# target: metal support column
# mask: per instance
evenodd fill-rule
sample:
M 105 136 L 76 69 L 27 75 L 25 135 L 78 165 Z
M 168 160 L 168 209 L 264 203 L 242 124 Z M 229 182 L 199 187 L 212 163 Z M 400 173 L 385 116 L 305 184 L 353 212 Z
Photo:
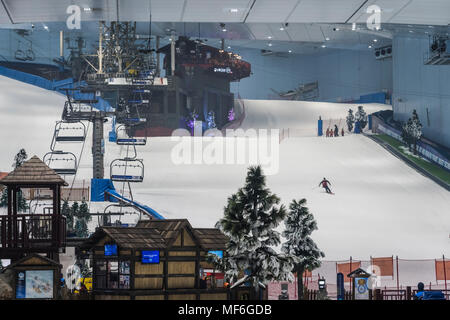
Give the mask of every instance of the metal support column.
M 104 117 L 98 112 L 96 112 L 93 118 L 93 129 L 92 144 L 93 166 L 93 179 L 104 179 L 104 151 L 103 130 Z

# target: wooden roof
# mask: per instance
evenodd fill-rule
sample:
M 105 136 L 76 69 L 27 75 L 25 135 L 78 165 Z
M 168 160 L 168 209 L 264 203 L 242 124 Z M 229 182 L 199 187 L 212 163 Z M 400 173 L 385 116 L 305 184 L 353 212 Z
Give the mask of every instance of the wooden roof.
M 166 248 L 166 243 L 161 235 L 158 230 L 149 228 L 139 228 L 109 227 L 102 227 L 103 231 L 117 243 L 120 247 L 125 248 L 137 249 L 140 248 Z
M 221 250 L 225 249 L 228 239 L 219 229 L 213 228 L 195 228 L 194 233 L 202 246 L 206 249 L 211 250 Z
M 42 161 L 36 156 L 33 156 L 30 160 L 26 161 L 19 167 L 0 180 L 0 184 L 9 185 L 15 184 L 24 185 L 68 185 L 65 180 L 58 175 L 54 170 L 50 168 Z
M 227 238 L 220 230 L 207 228 L 193 229 L 187 219 L 168 219 L 166 220 L 151 220 L 139 221 L 136 227 L 104 227 L 98 228 L 94 234 L 79 247 L 85 249 L 93 246 L 102 238 L 107 235 L 121 247 L 126 248 L 138 249 L 147 248 L 158 248 L 162 249 L 171 247 L 173 243 L 183 229 L 186 228 L 191 231 L 195 241 L 202 247 L 207 250 L 222 250 L 226 248 Z
M 39 255 L 35 253 L 26 256 L 11 264 L 6 267 L 6 269 L 11 269 L 17 266 L 27 265 L 27 261 L 36 259 L 40 260 L 45 264 L 57 266 L 57 267 L 62 268 L 62 265 L 55 261 L 48 258 L 44 256 Z
M 150 228 L 157 229 L 166 242 L 169 247 L 177 237 L 182 229 L 186 227 L 191 230 L 193 229 L 187 219 L 170 219 L 158 220 L 154 219 L 150 220 L 139 221 L 136 227 Z

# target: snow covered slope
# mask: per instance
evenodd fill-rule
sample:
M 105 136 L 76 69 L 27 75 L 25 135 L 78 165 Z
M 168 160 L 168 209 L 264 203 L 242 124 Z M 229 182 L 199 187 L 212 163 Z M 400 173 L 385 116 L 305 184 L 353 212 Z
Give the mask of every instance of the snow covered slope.
M 362 105 L 367 114 L 382 110 L 388 110 L 392 109 L 390 105 L 376 104 L 347 104 L 322 102 L 296 101 L 273 100 L 242 100 L 245 108 L 246 117 L 242 125 L 243 129 L 254 128 L 298 128 L 302 130 L 304 136 L 317 136 L 317 122 L 320 116 L 324 122 L 324 129 L 329 125 L 329 120 L 337 121 L 342 118 L 341 127 L 345 126 L 345 119 L 350 108 L 355 112 L 359 105 Z
M 306 137 L 286 139 L 280 145 L 280 169 L 278 173 L 267 177 L 268 185 L 274 193 L 278 194 L 286 205 L 294 198 L 306 198 L 311 211 L 318 221 L 319 230 L 314 233 L 314 237 L 321 249 L 325 251 L 327 260 L 346 259 L 351 255 L 356 259 L 367 259 L 371 256 L 386 256 L 397 255 L 405 259 L 439 258 L 443 254 L 450 255 L 450 193 L 441 188 L 406 165 L 369 139 L 362 136 L 351 135 L 335 138 L 314 137 L 319 114 L 325 120 L 329 118 L 345 118 L 349 105 L 302 102 L 245 100 L 247 117 L 243 124 L 243 128 L 309 128 Z M 175 165 L 171 158 L 172 149 L 177 143 L 168 138 L 149 138 L 147 146 L 138 147 L 138 156 L 145 161 L 145 182 L 132 184 L 134 199 L 153 208 L 167 218 L 188 218 L 195 227 L 212 227 L 222 215 L 227 197 L 244 184 L 247 165 Z M 54 123 L 60 116 L 64 101 L 62 96 L 8 79 L 0 78 L 0 140 L 2 148 L 0 155 L 0 171 L 10 171 L 13 157 L 20 147 L 25 147 L 30 155 L 36 154 L 41 157 L 48 151 Z M 88 137 L 77 179 L 89 181 L 91 177 L 90 137 Z M 109 176 L 109 162 L 126 154 L 126 147 L 106 142 L 105 177 Z M 317 185 L 324 176 L 330 180 L 336 196 L 325 194 Z M 363 105 L 367 113 L 387 108 L 382 105 L 375 106 Z M 106 203 L 91 203 L 91 211 L 103 211 Z M 105 137 L 110 129 L 109 122 L 105 127 Z M 116 189 L 120 192 L 122 184 L 116 183 Z M 76 150 L 79 145 L 67 146 Z

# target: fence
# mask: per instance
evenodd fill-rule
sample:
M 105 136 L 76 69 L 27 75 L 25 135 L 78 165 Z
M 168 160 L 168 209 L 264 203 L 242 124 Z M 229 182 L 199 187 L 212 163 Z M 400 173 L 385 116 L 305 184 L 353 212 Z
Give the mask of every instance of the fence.
M 450 162 L 446 157 L 441 154 L 431 146 L 420 141 L 417 141 L 417 152 L 427 159 L 431 161 L 448 170 L 450 170 Z M 403 141 L 400 131 L 382 122 L 382 120 L 379 120 L 376 127 L 373 128 L 375 132 L 383 133 L 390 136 L 399 141 Z
M 321 266 L 313 271 L 303 278 L 305 287 L 309 290 L 318 290 L 318 279 L 323 277 L 326 280 L 328 295 L 331 299 L 337 299 L 337 290 L 336 281 L 338 272 L 342 272 L 345 275 L 359 267 L 374 275 L 369 282 L 370 288 L 385 290 L 385 299 L 395 299 L 390 296 L 402 296 L 407 287 L 416 288 L 419 282 L 424 283 L 427 290 L 439 290 L 444 291 L 449 299 L 450 291 L 448 284 L 450 281 L 450 260 L 444 257 L 437 259 L 414 260 L 400 259 L 396 257 L 386 257 L 384 258 L 372 258 L 369 260 L 356 260 L 352 258 L 350 267 L 350 260 L 342 261 L 322 261 Z M 269 299 L 277 299 L 281 291 L 281 284 L 288 284 L 289 299 L 297 300 L 297 280 L 292 283 L 282 282 L 273 282 L 269 284 L 268 295 Z M 351 282 L 345 276 L 344 289 L 351 293 Z

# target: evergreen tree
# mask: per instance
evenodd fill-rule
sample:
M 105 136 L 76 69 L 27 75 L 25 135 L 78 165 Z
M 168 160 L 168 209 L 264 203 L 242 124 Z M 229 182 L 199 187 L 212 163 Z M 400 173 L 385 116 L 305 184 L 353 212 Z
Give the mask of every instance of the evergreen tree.
M 14 162 L 12 166 L 15 168 L 20 167 L 27 158 L 28 157 L 26 152 L 25 149 L 22 148 L 16 155 L 14 159 Z
M 407 122 L 402 125 L 402 133 L 401 135 L 402 139 L 409 149 L 410 152 L 411 150 L 411 144 L 413 143 L 412 138 L 411 130 L 412 126 L 412 120 L 410 117 Z
M 12 166 L 15 169 L 21 166 L 28 156 L 27 155 L 26 151 L 22 148 L 16 155 L 14 159 L 14 162 Z M 28 210 L 29 208 L 27 201 L 23 195 L 22 191 L 19 189 L 18 194 L 17 192 L 18 210 L 20 212 L 24 212 Z M 2 192 L 2 194 L 0 198 L 0 207 L 7 207 L 8 203 L 8 195 L 7 188 L 5 188 Z
M 64 199 L 61 209 L 61 214 L 65 216 L 66 218 L 66 222 L 67 230 L 68 232 L 72 232 L 74 227 L 74 217 L 73 212 L 70 207 L 67 199 Z
M 281 244 L 280 235 L 275 229 L 285 217 L 286 211 L 283 205 L 277 206 L 281 200 L 266 187 L 266 179 L 260 166 L 250 167 L 247 174 L 245 186 L 239 189 L 237 193 L 229 197 L 227 205 L 224 209 L 224 217 L 215 225 L 229 238 L 226 253 L 222 259 L 216 259 L 216 265 L 218 269 L 223 270 L 228 281 L 234 283 L 248 282 L 252 284 L 257 298 L 261 284 L 264 286 L 272 280 L 286 280 L 293 281 L 292 271 L 293 267 L 293 262 L 291 258 L 283 254 L 277 254 L 272 247 Z M 245 271 L 246 276 L 238 281 L 238 277 Z
M 80 205 L 76 202 L 73 204 L 72 208 L 74 216 L 76 219 L 75 226 L 74 230 L 77 237 L 81 237 L 84 238 L 88 236 L 89 235 L 88 228 L 88 223 L 91 219 L 88 206 L 84 199 L 83 199 Z
M 361 130 L 362 131 L 365 127 L 367 124 L 367 117 L 366 113 L 363 108 L 363 106 L 358 106 L 358 109 L 356 113 L 355 114 L 355 120 L 359 122 Z
M 411 121 L 410 132 L 412 140 L 414 147 L 414 154 L 417 154 L 417 143 L 420 139 L 422 135 L 422 125 L 420 121 L 417 113 L 415 109 L 414 108 Z
M 349 133 L 350 132 L 352 132 L 354 123 L 355 122 L 355 118 L 353 114 L 353 110 L 351 109 L 349 109 L 347 117 L 346 116 L 346 121 Z
M 310 236 L 314 230 L 317 230 L 317 224 L 312 214 L 311 214 L 306 206 L 306 199 L 302 199 L 298 201 L 293 200 L 289 207 L 289 213 L 284 221 L 285 225 L 285 230 L 282 235 L 286 238 L 286 242 L 282 246 L 282 250 L 285 254 L 294 258 L 295 262 L 295 269 L 297 273 L 298 289 L 298 298 L 302 300 L 304 291 L 303 286 L 303 274 L 305 270 L 311 271 L 321 265 L 320 258 L 325 257 L 324 253 L 320 250 Z

